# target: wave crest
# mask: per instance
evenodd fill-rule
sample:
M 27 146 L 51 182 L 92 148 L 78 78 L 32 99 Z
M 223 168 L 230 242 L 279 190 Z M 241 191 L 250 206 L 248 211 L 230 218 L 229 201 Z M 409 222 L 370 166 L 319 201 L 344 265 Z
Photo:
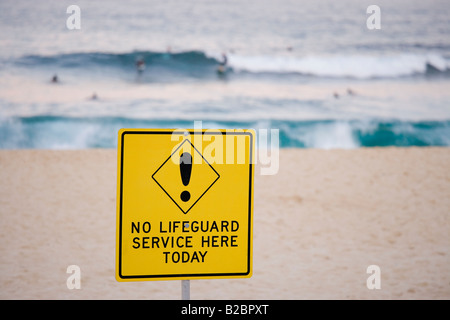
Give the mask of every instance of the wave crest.
M 242 56 L 236 55 L 230 56 L 230 65 L 237 71 L 244 71 L 258 73 L 297 73 L 320 77 L 353 78 L 363 79 L 374 78 L 392 78 L 431 73 L 431 69 L 438 72 L 447 72 L 450 68 L 450 62 L 441 56 L 436 54 L 421 55 L 409 54 L 399 54 L 397 55 L 376 56 L 362 55 L 354 55 L 344 56 L 340 55 L 326 56 L 309 56 L 303 57 L 281 56 L 277 57 L 267 56 Z
M 393 78 L 418 75 L 443 74 L 450 75 L 450 61 L 438 54 L 401 54 L 379 55 L 312 55 L 300 57 L 289 55 L 242 55 L 233 53 L 228 55 L 229 70 L 238 73 L 251 73 L 296 74 L 319 77 L 369 79 L 374 78 Z M 51 65 L 64 68 L 89 68 L 93 67 L 127 69 L 134 68 L 137 59 L 142 59 L 149 67 L 158 70 L 160 75 L 179 73 L 201 75 L 211 74 L 221 60 L 221 55 L 193 50 L 195 51 L 167 52 L 143 51 L 135 51 L 127 53 L 107 53 L 99 52 L 63 54 L 50 56 L 32 55 L 19 58 L 16 63 L 20 65 L 47 66 Z

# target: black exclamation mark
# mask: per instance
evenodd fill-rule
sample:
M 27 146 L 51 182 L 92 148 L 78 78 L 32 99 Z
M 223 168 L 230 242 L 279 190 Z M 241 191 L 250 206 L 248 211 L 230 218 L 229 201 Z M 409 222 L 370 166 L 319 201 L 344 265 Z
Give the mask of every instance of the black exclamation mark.
M 190 153 L 186 152 L 184 152 L 180 157 L 180 172 L 183 185 L 186 186 L 189 184 L 191 176 L 192 168 L 192 157 Z M 187 191 L 183 191 L 180 196 L 181 200 L 185 202 L 189 201 L 190 197 L 190 193 Z

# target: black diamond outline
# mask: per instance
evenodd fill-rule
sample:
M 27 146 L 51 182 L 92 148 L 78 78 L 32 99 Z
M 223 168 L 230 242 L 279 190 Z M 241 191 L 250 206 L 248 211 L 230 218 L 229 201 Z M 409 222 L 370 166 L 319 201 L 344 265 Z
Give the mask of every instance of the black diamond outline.
M 220 177 L 219 173 L 215 170 L 212 166 L 195 147 L 191 142 L 189 139 L 185 139 L 178 147 L 163 163 L 153 174 L 152 177 L 153 179 L 158 185 L 166 194 L 176 205 L 184 214 L 187 214 L 192 208 L 204 195 L 215 183 Z M 186 212 L 181 208 L 178 204 L 161 185 L 155 178 L 155 175 L 166 163 L 183 145 L 183 144 L 187 142 L 189 142 L 194 149 L 210 167 L 217 175 L 217 177 L 212 183 L 203 193 L 189 208 Z

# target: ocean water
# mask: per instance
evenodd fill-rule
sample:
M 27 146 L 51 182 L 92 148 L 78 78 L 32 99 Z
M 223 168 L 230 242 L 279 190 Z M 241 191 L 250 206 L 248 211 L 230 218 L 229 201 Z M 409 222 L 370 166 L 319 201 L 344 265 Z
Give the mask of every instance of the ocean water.
M 279 130 L 280 146 L 300 148 L 351 148 L 385 146 L 450 146 L 450 1 L 406 1 L 314 0 L 188 1 L 77 1 L 70 3 L 54 0 L 42 2 L 18 0 L 2 0 L 0 6 L 0 149 L 38 148 L 48 149 L 113 148 L 117 147 L 117 131 L 121 128 L 194 128 L 194 121 L 202 121 L 202 128 L 246 128 Z M 381 30 L 368 30 L 366 8 L 373 3 L 381 8 Z M 67 8 L 71 3 L 80 7 L 80 30 L 71 30 L 66 27 Z M 228 70 L 223 75 L 216 71 L 226 53 Z M 140 74 L 135 67 L 138 59 L 145 61 L 145 70 Z M 57 84 L 50 81 L 55 74 L 58 78 Z

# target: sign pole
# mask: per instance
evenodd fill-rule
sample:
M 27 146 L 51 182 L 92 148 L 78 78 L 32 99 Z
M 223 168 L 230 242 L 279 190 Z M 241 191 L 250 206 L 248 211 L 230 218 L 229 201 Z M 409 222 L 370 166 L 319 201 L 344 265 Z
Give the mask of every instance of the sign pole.
M 190 300 L 190 280 L 181 280 L 182 294 L 182 300 Z

